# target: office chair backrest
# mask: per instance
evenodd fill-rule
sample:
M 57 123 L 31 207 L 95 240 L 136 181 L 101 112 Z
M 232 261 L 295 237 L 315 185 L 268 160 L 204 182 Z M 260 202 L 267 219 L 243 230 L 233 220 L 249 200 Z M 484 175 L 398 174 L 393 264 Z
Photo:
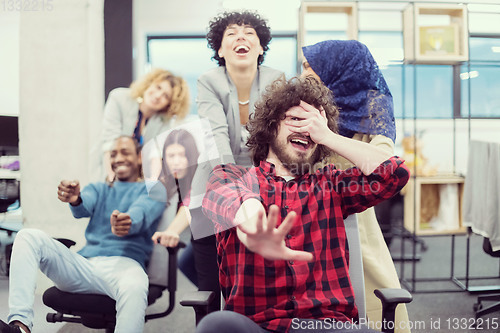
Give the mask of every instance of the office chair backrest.
M 483 251 L 493 257 L 500 257 L 500 250 L 494 251 L 493 249 L 490 241 L 489 238 L 485 237 L 483 239 Z
M 364 283 L 364 278 L 362 256 L 360 239 L 358 227 L 358 221 L 356 215 L 352 214 L 344 220 L 345 227 L 349 248 L 349 273 L 355 296 L 355 302 L 358 309 L 359 318 L 366 318 L 366 301 Z

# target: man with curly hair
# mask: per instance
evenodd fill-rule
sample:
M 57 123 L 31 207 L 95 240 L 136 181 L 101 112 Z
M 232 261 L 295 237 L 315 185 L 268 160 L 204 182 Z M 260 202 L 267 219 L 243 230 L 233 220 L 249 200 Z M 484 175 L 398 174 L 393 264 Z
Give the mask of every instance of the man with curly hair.
M 216 224 L 220 282 L 226 303 L 225 311 L 212 313 L 200 321 L 197 332 L 304 332 L 319 321 L 330 320 L 332 328 L 320 332 L 335 332 L 339 328 L 360 332 L 373 332 L 367 328 L 351 325 L 357 314 L 353 291 L 348 274 L 348 249 L 343 218 L 351 214 L 362 211 L 396 194 L 408 182 L 409 172 L 403 161 L 376 147 L 336 134 L 338 109 L 334 104 L 329 90 L 313 78 L 295 78 L 290 80 L 276 80 L 256 106 L 255 114 L 247 125 L 250 135 L 248 145 L 251 151 L 254 167 L 246 168 L 232 164 L 220 165 L 213 170 L 203 203 L 204 213 Z M 316 171 L 315 165 L 334 152 L 352 161 L 356 167 L 341 171 L 330 164 Z

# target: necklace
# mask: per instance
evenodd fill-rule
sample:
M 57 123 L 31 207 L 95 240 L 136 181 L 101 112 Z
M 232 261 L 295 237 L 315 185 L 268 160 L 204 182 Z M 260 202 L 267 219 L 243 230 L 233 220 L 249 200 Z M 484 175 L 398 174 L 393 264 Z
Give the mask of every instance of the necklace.
M 245 100 L 247 101 L 239 101 L 237 102 L 241 105 L 245 105 L 249 104 L 249 100 Z

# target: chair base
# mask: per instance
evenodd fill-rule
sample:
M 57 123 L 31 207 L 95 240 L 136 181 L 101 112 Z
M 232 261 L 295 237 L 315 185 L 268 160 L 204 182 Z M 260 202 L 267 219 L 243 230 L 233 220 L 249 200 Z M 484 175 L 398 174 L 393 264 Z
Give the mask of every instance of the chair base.
M 477 302 L 474 304 L 473 309 L 475 313 L 475 318 L 477 319 L 491 313 L 495 312 L 500 311 L 500 294 L 492 294 L 488 295 L 484 295 L 480 296 L 477 298 Z M 483 302 L 485 302 L 486 301 L 496 301 L 496 302 L 488 306 L 484 306 Z

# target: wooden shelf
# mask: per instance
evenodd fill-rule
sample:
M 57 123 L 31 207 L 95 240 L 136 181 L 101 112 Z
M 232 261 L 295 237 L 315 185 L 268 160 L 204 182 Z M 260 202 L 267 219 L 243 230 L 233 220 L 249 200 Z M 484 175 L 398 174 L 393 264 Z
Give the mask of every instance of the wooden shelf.
M 454 4 L 423 4 L 410 4 L 403 12 L 404 59 L 406 63 L 427 64 L 453 64 L 468 61 L 468 28 L 467 9 L 466 5 Z M 436 24 L 423 23 L 424 17 L 431 21 L 440 22 Z M 442 20 L 438 21 L 444 17 L 448 21 L 443 24 Z
M 21 174 L 19 170 L 18 171 L 14 171 L 6 169 L 0 168 L 0 180 L 3 179 L 15 179 L 20 180 L 21 176 Z
M 298 47 L 297 54 L 300 62 L 302 58 L 302 47 L 304 46 L 306 34 L 305 20 L 305 16 L 310 13 L 343 14 L 347 15 L 347 25 L 345 29 L 348 39 L 357 40 L 358 38 L 358 10 L 356 2 L 343 2 L 321 1 L 314 2 L 312 1 L 302 1 L 299 11 L 297 43 Z M 325 27 L 325 31 L 329 29 L 329 27 Z
M 464 177 L 456 175 L 439 175 L 427 177 L 411 177 L 404 189 L 404 225 L 407 230 L 417 235 L 442 235 L 465 234 L 466 230 L 462 223 L 462 202 L 464 182 Z M 454 212 L 458 215 L 458 221 L 450 221 L 454 224 L 457 222 L 455 227 L 451 227 L 436 229 L 431 228 L 429 221 L 433 214 L 429 214 L 429 208 L 438 201 L 440 200 L 439 195 L 441 185 L 447 185 L 450 184 L 457 184 L 458 204 L 458 212 Z

